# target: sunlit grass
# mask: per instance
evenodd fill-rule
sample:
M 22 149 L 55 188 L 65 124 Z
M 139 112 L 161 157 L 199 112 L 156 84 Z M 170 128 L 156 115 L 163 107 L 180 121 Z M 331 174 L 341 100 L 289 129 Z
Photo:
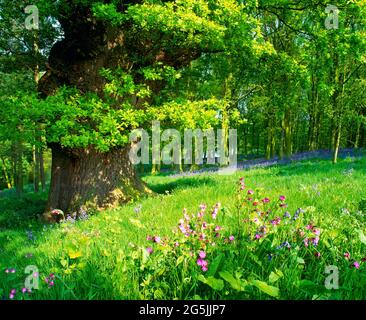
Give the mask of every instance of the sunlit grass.
M 357 299 L 366 298 L 366 292 L 363 288 L 365 267 L 361 262 L 362 254 L 366 256 L 365 245 L 360 242 L 357 230 L 366 231 L 363 217 L 358 214 L 362 198 L 366 198 L 366 159 L 347 158 L 335 166 L 324 160 L 315 160 L 281 166 L 237 172 L 235 175 L 223 176 L 208 173 L 195 176 L 176 178 L 165 176 L 147 176 L 143 178 L 158 195 L 119 208 L 93 215 L 88 220 L 54 226 L 42 226 L 33 218 L 13 225 L 4 219 L 10 215 L 6 208 L 2 209 L 7 215 L 0 213 L 0 295 L 9 298 L 10 289 L 17 288 L 16 298 L 39 299 L 140 299 L 143 279 L 138 271 L 126 268 L 125 259 L 138 248 L 147 246 L 146 235 L 170 236 L 182 215 L 183 208 L 192 213 L 196 213 L 200 204 L 204 203 L 210 208 L 219 201 L 223 212 L 235 214 L 235 194 L 239 177 L 245 177 L 246 183 L 253 188 L 262 188 L 267 197 L 274 199 L 286 194 L 289 211 L 293 214 L 297 208 L 308 208 L 315 223 L 323 229 L 320 246 L 321 258 L 312 260 L 300 267 L 289 258 L 285 264 L 281 263 L 270 268 L 280 268 L 285 275 L 279 283 L 280 298 L 297 299 L 304 298 L 308 299 L 315 298 Z M 25 277 L 24 270 L 27 265 L 37 265 L 40 273 L 40 288 L 29 295 L 20 293 Z M 237 294 L 233 291 L 219 293 L 208 289 L 200 298 L 212 298 L 265 299 L 271 297 L 257 290 Z M 231 261 L 242 269 L 245 275 L 251 274 L 258 279 L 267 281 L 269 272 L 264 261 L 256 265 L 250 260 Z M 324 288 L 325 265 L 337 263 L 340 269 L 340 289 L 327 292 Z M 353 260 L 342 259 L 343 251 L 358 259 L 362 266 L 358 270 L 349 266 Z M 56 276 L 55 283 L 50 289 L 43 279 L 53 272 Z M 29 240 L 26 230 L 32 230 L 36 241 Z M 17 269 L 15 274 L 7 274 L 3 271 L 8 268 Z M 191 296 L 172 296 L 155 298 L 195 298 Z M 303 286 L 297 284 L 304 279 L 311 281 Z M 172 274 L 176 266 L 172 265 Z

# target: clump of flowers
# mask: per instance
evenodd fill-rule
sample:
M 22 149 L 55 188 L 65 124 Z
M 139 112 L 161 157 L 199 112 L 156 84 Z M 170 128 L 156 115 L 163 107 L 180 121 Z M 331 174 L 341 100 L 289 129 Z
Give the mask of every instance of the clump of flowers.
M 212 250 L 218 243 L 227 244 L 234 242 L 235 238 L 233 234 L 228 234 L 225 238 L 224 227 L 216 222 L 219 220 L 219 215 L 221 204 L 216 203 L 209 212 L 205 204 L 201 204 L 197 213 L 195 214 L 188 214 L 187 209 L 183 209 L 183 216 L 179 221 L 177 228 L 173 230 L 174 235 L 172 238 L 166 237 L 162 238 L 156 235 L 154 236 L 148 235 L 146 238 L 147 241 L 152 242 L 152 245 L 147 247 L 146 250 L 149 255 L 159 251 L 160 247 L 164 252 L 168 251 L 188 257 L 195 260 L 195 265 L 200 267 L 201 271 L 206 272 L 209 268 L 209 257 Z M 158 246 L 155 250 L 153 246 Z
M 48 288 L 50 288 L 54 286 L 55 282 L 54 283 L 55 278 L 55 274 L 51 273 L 48 277 L 46 277 L 44 281 L 45 281 L 46 284 L 48 284 Z

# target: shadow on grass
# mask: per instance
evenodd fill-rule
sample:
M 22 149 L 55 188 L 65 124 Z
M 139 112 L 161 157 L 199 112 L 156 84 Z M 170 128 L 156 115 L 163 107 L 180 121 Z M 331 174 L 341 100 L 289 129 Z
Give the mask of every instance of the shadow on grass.
M 208 177 L 180 177 L 182 178 L 177 178 L 172 181 L 162 182 L 160 183 L 148 181 L 147 183 L 150 189 L 154 192 L 159 194 L 163 194 L 168 192 L 172 192 L 173 190 L 187 188 L 187 187 L 194 188 L 198 188 L 203 185 L 214 185 L 218 182 Z

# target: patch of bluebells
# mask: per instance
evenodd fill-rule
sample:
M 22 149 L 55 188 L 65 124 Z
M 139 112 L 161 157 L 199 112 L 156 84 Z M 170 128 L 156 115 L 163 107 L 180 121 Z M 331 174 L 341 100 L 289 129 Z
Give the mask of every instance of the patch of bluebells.
M 37 239 L 36 238 L 32 231 L 31 230 L 27 230 L 26 233 L 27 237 L 29 241 L 33 242 Z

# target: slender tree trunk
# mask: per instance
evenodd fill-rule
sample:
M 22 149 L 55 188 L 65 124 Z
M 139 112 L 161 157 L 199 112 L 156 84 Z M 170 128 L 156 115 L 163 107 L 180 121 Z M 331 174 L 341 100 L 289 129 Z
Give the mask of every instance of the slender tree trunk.
M 45 176 L 44 161 L 43 152 L 43 148 L 41 147 L 39 151 L 39 156 L 40 174 L 40 178 L 42 191 L 43 193 L 46 189 L 46 181 Z
M 341 116 L 339 116 L 337 130 L 336 128 L 335 141 L 333 156 L 333 162 L 334 164 L 337 163 L 338 156 L 340 144 L 341 136 L 342 123 L 342 119 Z
M 291 112 L 290 108 L 287 108 L 285 112 L 283 124 L 284 136 L 284 154 L 286 158 L 290 158 L 292 154 L 292 148 L 293 150 L 292 141 L 292 137 L 291 118 Z
M 355 139 L 354 146 L 356 149 L 359 148 L 360 134 L 361 122 L 359 119 L 357 122 L 356 134 Z
M 8 189 L 12 188 L 11 179 L 10 181 L 9 177 L 6 167 L 6 163 L 3 157 L 1 157 L 2 164 L 4 176 L 7 186 Z
M 22 195 L 24 190 L 23 173 L 23 147 L 22 143 L 19 141 L 15 143 L 15 182 L 16 192 L 18 196 Z
M 34 166 L 33 170 L 34 188 L 34 192 L 37 193 L 39 192 L 40 173 L 40 166 L 39 151 L 39 147 L 35 145 L 34 147 L 33 145 L 33 160 Z

